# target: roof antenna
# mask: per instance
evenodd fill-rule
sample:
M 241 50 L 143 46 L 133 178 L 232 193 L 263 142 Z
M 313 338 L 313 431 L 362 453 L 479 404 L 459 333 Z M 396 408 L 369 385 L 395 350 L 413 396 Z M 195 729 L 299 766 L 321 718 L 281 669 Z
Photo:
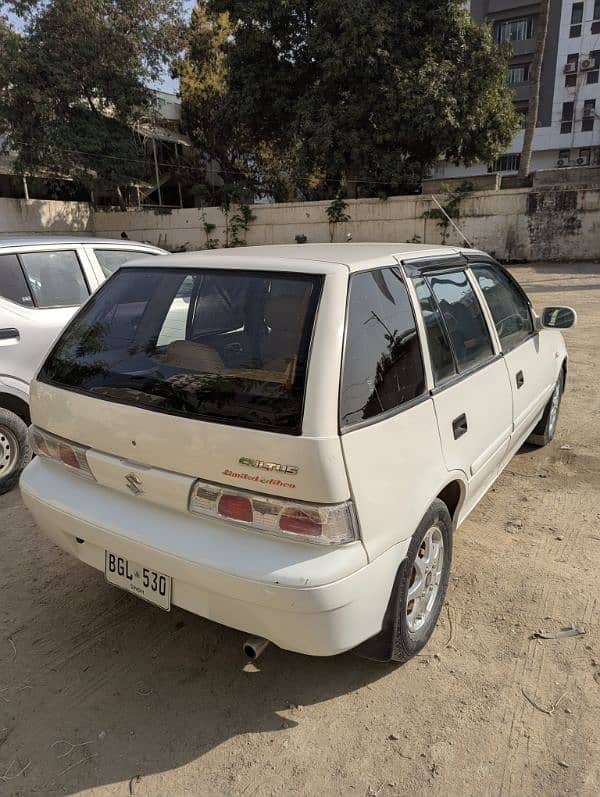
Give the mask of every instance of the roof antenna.
M 466 243 L 469 248 L 474 248 L 473 245 L 454 222 L 433 194 L 431 194 L 431 198 L 435 203 L 440 211 L 442 212 L 449 222 L 463 239 Z

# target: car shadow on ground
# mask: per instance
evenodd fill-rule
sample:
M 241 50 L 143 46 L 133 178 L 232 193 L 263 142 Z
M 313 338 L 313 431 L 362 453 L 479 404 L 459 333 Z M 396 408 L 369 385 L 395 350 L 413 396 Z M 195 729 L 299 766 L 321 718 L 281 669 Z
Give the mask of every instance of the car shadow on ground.
M 367 661 L 348 654 L 331 658 L 304 657 L 270 646 L 256 665 L 247 663 L 241 651 L 246 636 L 175 608 L 167 614 L 105 583 L 101 575 L 56 551 L 59 572 L 37 593 L 23 594 L 22 599 L 34 602 L 32 623 L 11 633 L 17 651 L 13 663 L 0 674 L 9 687 L 3 694 L 11 716 L 0 722 L 9 734 L 0 740 L 1 761 L 16 759 L 12 773 L 29 761 L 27 772 L 11 784 L 19 793 L 70 794 L 86 789 L 177 769 L 196 760 L 228 739 L 245 734 L 280 734 L 295 725 L 300 713 L 317 704 L 354 691 L 394 672 L 396 666 Z

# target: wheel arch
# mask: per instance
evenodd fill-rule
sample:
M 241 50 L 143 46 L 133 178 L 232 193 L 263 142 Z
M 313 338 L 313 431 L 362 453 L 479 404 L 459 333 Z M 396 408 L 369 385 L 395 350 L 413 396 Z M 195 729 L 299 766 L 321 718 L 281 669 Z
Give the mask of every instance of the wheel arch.
M 10 393 L 4 392 L 0 392 L 0 406 L 12 412 L 20 418 L 25 423 L 29 426 L 31 422 L 31 419 L 29 406 L 26 401 Z
M 436 496 L 437 499 L 442 501 L 447 507 L 455 527 L 462 506 L 466 497 L 466 486 L 462 480 L 455 478 L 447 483 L 438 493 Z

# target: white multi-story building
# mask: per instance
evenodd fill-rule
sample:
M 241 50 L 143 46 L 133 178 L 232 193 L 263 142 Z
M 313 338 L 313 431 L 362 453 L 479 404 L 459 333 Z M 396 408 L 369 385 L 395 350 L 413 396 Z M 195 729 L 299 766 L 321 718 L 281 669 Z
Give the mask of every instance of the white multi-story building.
M 551 0 L 548 30 L 542 72 L 538 125 L 534 136 L 531 171 L 570 166 L 600 165 L 600 0 Z M 471 13 L 477 21 L 491 24 L 495 40 L 511 42 L 513 49 L 507 79 L 514 90 L 514 103 L 524 123 L 530 96 L 530 75 L 541 3 L 525 0 L 471 0 Z M 468 167 L 442 163 L 435 175 L 443 177 L 473 176 L 497 171 L 503 174 L 515 174 L 518 169 L 524 134 L 522 129 L 515 136 L 509 150 L 493 164 L 478 164 Z

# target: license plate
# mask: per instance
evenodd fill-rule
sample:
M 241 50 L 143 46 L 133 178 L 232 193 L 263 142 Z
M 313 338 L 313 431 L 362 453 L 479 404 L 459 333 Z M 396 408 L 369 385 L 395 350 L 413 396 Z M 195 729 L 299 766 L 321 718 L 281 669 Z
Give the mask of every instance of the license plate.
M 166 611 L 170 611 L 171 599 L 171 577 L 144 566 L 106 550 L 105 555 L 105 577 L 108 582 L 130 592 L 135 595 L 158 606 Z

